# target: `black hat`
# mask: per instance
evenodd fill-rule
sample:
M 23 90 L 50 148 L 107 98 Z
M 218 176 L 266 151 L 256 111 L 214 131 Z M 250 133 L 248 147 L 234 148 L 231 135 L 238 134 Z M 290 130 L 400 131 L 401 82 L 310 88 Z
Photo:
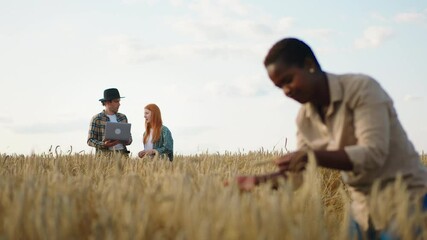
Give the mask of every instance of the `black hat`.
M 124 98 L 120 96 L 118 89 L 114 88 L 112 88 L 104 90 L 104 98 L 98 100 L 102 102 L 106 101 L 110 101 L 114 99 L 122 98 Z

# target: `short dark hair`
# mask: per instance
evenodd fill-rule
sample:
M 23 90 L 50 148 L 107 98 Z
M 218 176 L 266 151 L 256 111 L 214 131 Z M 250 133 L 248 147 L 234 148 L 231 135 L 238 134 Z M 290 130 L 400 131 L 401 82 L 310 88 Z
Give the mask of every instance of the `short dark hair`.
M 292 66 L 303 67 L 307 58 L 311 58 L 320 70 L 320 65 L 317 60 L 313 52 L 309 46 L 301 40 L 294 38 L 285 38 L 274 44 L 269 51 L 265 58 L 264 63 L 265 67 L 280 60 L 286 64 Z
M 103 100 L 102 102 L 101 100 L 102 106 L 105 106 L 105 103 L 108 102 L 113 102 L 110 100 Z

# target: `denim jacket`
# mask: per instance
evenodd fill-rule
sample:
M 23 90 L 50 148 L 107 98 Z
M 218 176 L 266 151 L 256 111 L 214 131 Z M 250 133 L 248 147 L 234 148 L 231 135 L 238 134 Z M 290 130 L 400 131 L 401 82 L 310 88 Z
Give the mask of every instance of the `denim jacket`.
M 173 161 L 173 140 L 172 135 L 170 131 L 167 127 L 163 125 L 161 129 L 161 133 L 160 138 L 158 141 L 153 143 L 153 149 L 157 150 L 160 156 L 162 156 L 162 157 L 166 155 L 168 157 L 170 161 Z

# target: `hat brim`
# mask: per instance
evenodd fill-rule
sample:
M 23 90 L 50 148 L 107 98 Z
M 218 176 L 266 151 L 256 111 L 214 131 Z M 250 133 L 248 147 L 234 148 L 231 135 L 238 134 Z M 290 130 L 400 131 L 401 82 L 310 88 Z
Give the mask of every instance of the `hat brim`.
M 110 101 L 114 99 L 99 99 L 99 101 L 103 102 L 104 101 Z M 120 97 L 120 99 L 122 98 L 126 98 L 124 97 Z M 113 98 L 116 99 L 118 98 Z

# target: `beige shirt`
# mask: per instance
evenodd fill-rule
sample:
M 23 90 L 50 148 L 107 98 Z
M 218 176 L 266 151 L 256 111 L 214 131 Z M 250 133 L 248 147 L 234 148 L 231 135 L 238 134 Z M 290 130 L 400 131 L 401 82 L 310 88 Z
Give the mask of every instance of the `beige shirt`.
M 385 183 L 393 181 L 399 172 L 402 176 L 409 188 L 422 188 L 427 186 L 427 171 L 420 161 L 419 156 L 406 134 L 399 121 L 391 99 L 378 83 L 368 76 L 358 74 L 336 75 L 327 73 L 331 102 L 326 111 L 324 124 L 312 103 L 303 104 L 297 118 L 298 131 L 297 136 L 299 149 L 308 148 L 315 150 L 335 150 L 344 149 L 354 166 L 353 171 L 348 172 L 342 171 L 343 180 L 356 190 L 368 194 L 375 179 L 379 179 Z

